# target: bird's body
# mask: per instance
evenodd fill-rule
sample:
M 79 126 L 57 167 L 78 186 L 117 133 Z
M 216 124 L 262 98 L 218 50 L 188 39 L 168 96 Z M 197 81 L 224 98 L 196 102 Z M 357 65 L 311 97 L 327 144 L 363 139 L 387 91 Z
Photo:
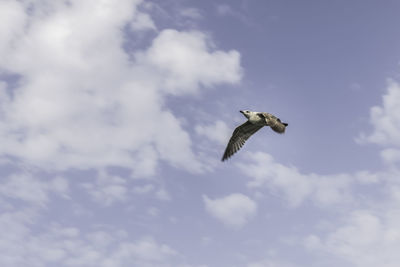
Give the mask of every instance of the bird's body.
M 222 161 L 226 160 L 239 150 L 244 144 L 248 138 L 260 129 L 265 126 L 270 126 L 275 132 L 280 133 L 284 133 L 287 123 L 282 123 L 280 119 L 269 113 L 263 112 L 257 112 L 251 111 L 245 110 L 247 111 L 240 111 L 248 120 L 243 124 L 237 127 L 234 131 L 230 139 L 223 156 Z
M 264 120 L 261 116 L 257 115 L 262 113 L 259 112 L 253 112 L 249 113 L 248 121 L 253 124 L 257 125 L 261 125 L 266 126 L 266 123 L 265 118 Z

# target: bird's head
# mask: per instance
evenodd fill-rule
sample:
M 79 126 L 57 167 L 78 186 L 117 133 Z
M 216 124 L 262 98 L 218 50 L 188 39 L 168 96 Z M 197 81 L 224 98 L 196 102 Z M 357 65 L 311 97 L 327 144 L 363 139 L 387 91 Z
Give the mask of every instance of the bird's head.
M 241 113 L 248 119 L 249 119 L 252 113 L 252 111 L 246 110 L 240 110 L 240 114 Z

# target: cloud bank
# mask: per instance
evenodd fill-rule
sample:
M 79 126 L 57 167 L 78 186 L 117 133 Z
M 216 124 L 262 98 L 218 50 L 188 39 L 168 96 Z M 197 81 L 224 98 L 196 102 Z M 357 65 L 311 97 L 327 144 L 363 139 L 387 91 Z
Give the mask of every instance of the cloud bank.
M 155 32 L 155 24 L 147 14 L 138 10 L 142 1 L 125 0 L 117 2 L 97 1 L 1 1 L 0 10 L 9 19 L 11 27 L 0 27 L 0 71 L 6 75 L 18 77 L 17 82 L 6 81 L 1 84 L 0 137 L 5 145 L 0 148 L 0 155 L 17 159 L 44 169 L 54 169 L 61 170 L 71 168 L 84 169 L 117 166 L 131 169 L 134 177 L 154 175 L 159 161 L 164 161 L 173 166 L 193 172 L 204 171 L 204 166 L 193 151 L 191 138 L 182 126 L 180 121 L 165 105 L 165 96 L 170 95 L 178 96 L 198 93 L 205 88 L 224 83 L 237 84 L 241 78 L 240 56 L 238 52 L 217 50 L 207 35 L 197 31 L 181 31 L 166 29 Z M 123 48 L 129 34 L 135 36 L 136 32 L 150 30 L 154 36 L 147 47 L 138 48 L 129 52 Z

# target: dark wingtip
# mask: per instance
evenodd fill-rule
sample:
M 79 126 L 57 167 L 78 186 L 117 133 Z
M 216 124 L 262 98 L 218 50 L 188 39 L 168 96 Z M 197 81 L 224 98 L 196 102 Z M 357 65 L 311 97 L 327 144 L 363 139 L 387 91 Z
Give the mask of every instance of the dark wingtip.
M 288 126 L 288 123 L 282 123 L 285 127 Z

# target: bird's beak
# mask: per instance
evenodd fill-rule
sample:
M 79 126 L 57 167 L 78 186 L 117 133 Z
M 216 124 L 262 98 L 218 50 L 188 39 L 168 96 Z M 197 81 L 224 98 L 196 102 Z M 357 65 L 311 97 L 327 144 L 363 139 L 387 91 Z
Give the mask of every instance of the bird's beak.
M 240 110 L 240 113 L 244 114 L 244 111 Z

